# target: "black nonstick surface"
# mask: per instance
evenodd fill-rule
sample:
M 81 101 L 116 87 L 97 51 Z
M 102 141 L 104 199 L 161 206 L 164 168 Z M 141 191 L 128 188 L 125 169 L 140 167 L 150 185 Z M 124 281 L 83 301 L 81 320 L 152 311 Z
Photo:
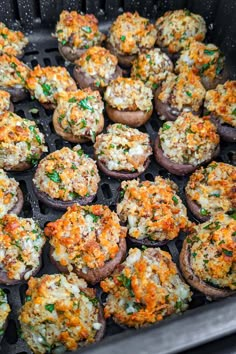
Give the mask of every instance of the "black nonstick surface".
M 25 292 L 27 288 L 27 284 L 11 286 L 0 286 L 7 292 L 10 305 L 12 310 L 9 319 L 9 323 L 1 344 L 0 352 L 6 354 L 27 354 L 31 353 L 25 342 L 20 338 L 17 319 L 19 310 L 24 302 Z M 58 53 L 56 41 L 51 37 L 49 30 L 37 30 L 37 32 L 30 34 L 30 44 L 23 59 L 24 62 L 33 67 L 39 64 L 42 66 L 65 65 L 64 61 Z M 23 217 L 32 217 L 39 222 L 40 226 L 43 228 L 47 222 L 54 220 L 60 217 L 64 213 L 52 209 L 37 200 L 32 190 L 32 178 L 36 168 L 27 171 L 18 173 L 9 173 L 10 176 L 15 178 L 20 182 L 20 186 L 24 194 L 24 208 L 20 215 Z M 52 111 L 47 111 L 36 101 L 28 100 L 15 105 L 15 112 L 19 115 L 35 121 L 41 130 L 45 135 L 46 142 L 50 153 L 65 146 L 71 147 L 73 144 L 63 141 L 60 137 L 55 134 L 52 123 Z M 109 205 L 114 211 L 115 208 L 120 181 L 107 177 L 101 173 L 101 181 L 98 192 L 93 204 L 98 203 Z M 179 195 L 185 203 L 184 190 L 188 177 L 181 177 L 173 176 L 160 166 L 152 158 L 152 162 L 146 172 L 141 176 L 141 180 L 154 180 L 155 176 L 157 175 L 174 180 L 179 186 Z M 222 143 L 220 156 L 216 160 L 232 164 L 236 163 L 235 145 L 231 144 Z M 154 113 L 150 121 L 144 126 L 139 129 L 149 134 L 153 143 L 161 124 Z M 163 249 L 168 250 L 171 254 L 174 261 L 178 264 L 179 253 L 184 235 L 180 235 L 177 239 L 170 242 Z M 48 244 L 46 244 L 43 253 L 43 265 L 41 270 L 37 275 L 56 273 L 56 269 L 50 262 L 48 255 Z M 209 303 L 205 296 L 198 292 L 193 291 L 194 295 L 188 312 L 197 307 L 204 306 Z M 110 336 L 123 331 L 109 319 L 105 336 Z M 93 155 L 93 147 L 91 143 L 81 144 L 84 151 L 91 156 Z M 38 114 L 30 113 L 31 108 L 38 108 Z M 195 221 L 191 213 L 189 212 L 190 219 Z M 72 73 L 72 66 L 68 66 L 68 70 Z M 109 121 L 106 117 L 106 127 Z

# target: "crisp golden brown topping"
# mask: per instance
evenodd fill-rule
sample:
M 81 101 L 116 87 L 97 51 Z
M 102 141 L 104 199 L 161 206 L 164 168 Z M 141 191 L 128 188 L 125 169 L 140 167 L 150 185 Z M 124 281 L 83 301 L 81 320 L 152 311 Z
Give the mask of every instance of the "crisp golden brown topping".
M 127 55 L 134 54 L 140 52 L 140 50 L 145 48 L 148 49 L 153 47 L 155 43 L 156 37 L 156 30 L 153 24 L 150 24 L 149 20 L 145 18 L 140 16 L 137 12 L 133 13 L 127 12 L 117 17 L 117 18 L 113 23 L 110 29 L 110 34 L 108 38 L 108 42 L 121 54 Z
M 222 124 L 228 124 L 236 128 L 236 81 L 226 81 L 223 85 L 219 85 L 213 90 L 207 91 L 204 104 L 205 108 L 214 116 L 221 119 L 220 120 Z
M 193 72 L 201 77 L 205 77 L 211 80 L 215 79 L 216 77 L 220 75 L 223 69 L 225 59 L 218 47 L 213 44 L 208 44 L 197 42 L 191 42 L 189 47 L 182 51 L 180 57 L 177 62 L 175 68 L 177 73 L 184 71 L 190 68 Z
M 55 353 L 63 353 L 67 350 L 71 351 L 90 343 L 94 342 L 97 331 L 102 327 L 100 320 L 98 303 L 94 289 L 88 288 L 86 283 L 83 279 L 79 279 L 75 274 L 72 273 L 66 276 L 61 274 L 44 275 L 40 278 L 31 278 L 28 284 L 29 286 L 26 292 L 26 301 L 21 309 L 19 317 L 22 332 L 22 336 L 26 341 L 33 352 L 43 354 L 51 352 L 52 348 Z
M 108 126 L 107 133 L 101 134 L 97 136 L 96 141 L 94 145 L 95 153 L 99 161 L 106 165 L 109 170 L 122 171 L 122 170 L 134 172 L 137 171 L 141 172 L 145 169 L 144 165 L 148 158 L 152 153 L 152 149 L 150 143 L 150 139 L 148 134 L 141 132 L 137 129 L 130 128 L 125 125 L 119 124 L 115 124 Z
M 78 137 L 84 137 L 93 141 L 94 142 L 96 136 L 100 130 L 101 124 L 104 120 L 103 115 L 104 104 L 100 95 L 98 91 L 93 91 L 89 88 L 87 89 L 74 91 L 72 92 L 62 92 L 57 95 L 57 100 L 58 104 L 56 108 L 57 120 L 64 132 L 72 135 Z
M 167 122 L 163 124 L 162 128 L 159 129 L 160 144 L 164 154 L 167 157 L 172 161 L 182 164 L 189 164 L 196 166 L 206 160 L 210 159 L 216 148 L 219 143 L 219 136 L 216 132 L 216 126 L 210 121 L 209 117 L 200 118 L 189 112 L 187 113 L 183 113 L 177 118 L 175 122 Z
M 120 239 L 126 237 L 126 227 L 120 226 L 117 214 L 104 205 L 80 206 L 75 204 L 59 219 L 48 224 L 45 229 L 45 234 L 50 237 L 50 243 L 54 249 L 53 254 L 54 259 L 59 262 L 62 266 L 66 266 L 71 272 L 74 266 L 86 273 L 88 268 L 99 268 L 104 266 L 106 262 L 114 258 L 118 252 Z
M 3 54 L 7 54 L 15 56 L 19 56 L 23 54 L 23 50 L 26 45 L 28 44 L 28 40 L 27 37 L 25 37 L 23 33 L 19 31 L 14 31 L 7 28 L 5 24 L 1 22 L 0 23 L 0 53 Z
M 168 74 L 165 81 L 163 82 L 161 87 L 161 91 L 158 97 L 161 101 L 169 105 L 173 108 L 175 108 L 179 111 L 190 109 L 196 112 L 199 110 L 203 103 L 206 91 L 201 83 L 200 78 L 191 71 L 183 71 L 178 76 L 172 73 Z
M 190 254 L 191 267 L 196 275 L 201 279 L 215 286 L 222 288 L 229 288 L 236 291 L 236 244 L 235 240 L 236 230 L 235 211 L 234 214 L 229 215 L 221 213 L 215 215 L 208 221 L 202 224 L 195 226 L 193 234 L 187 237 L 187 241 L 190 245 L 191 255 Z
M 45 143 L 44 135 L 40 132 L 34 121 L 27 120 L 22 118 L 15 114 L 10 112 L 6 112 L 0 116 L 0 168 L 10 169 L 22 162 L 27 162 L 35 164 L 40 157 L 42 153 L 47 151 L 47 147 L 44 145 Z
M 13 87 L 17 86 L 18 88 L 25 87 L 27 78 L 30 73 L 30 69 L 22 62 L 15 57 L 5 54 L 0 56 L 0 86 L 8 88 L 9 87 Z
M 40 191 L 44 192 L 52 198 L 65 201 L 69 201 L 95 195 L 97 191 L 100 179 L 95 161 L 93 160 L 83 153 L 83 149 L 78 145 L 72 149 L 65 147 L 50 154 L 40 161 L 33 180 L 36 186 Z
M 193 201 L 198 204 L 200 208 L 200 212 L 204 215 L 209 215 L 219 211 L 226 212 L 231 209 L 236 207 L 236 167 L 228 164 L 212 161 L 206 168 L 202 167 L 194 172 L 190 177 L 189 181 L 186 187 L 186 192 L 188 196 Z
M 166 77 L 168 73 L 173 71 L 173 65 L 169 57 L 158 48 L 153 49 L 149 50 L 144 53 L 140 53 L 136 60 L 133 63 L 131 71 L 131 77 L 134 79 L 139 79 L 143 81 L 147 86 L 155 90 Z
M 144 83 L 140 80 L 136 80 L 129 78 L 118 77 L 118 78 L 110 82 L 105 92 L 104 98 L 107 103 L 114 108 L 121 110 L 137 111 L 138 110 L 145 111 L 149 112 L 152 108 L 152 100 L 153 96 L 152 91 L 149 87 L 146 87 Z
M 106 87 L 110 81 L 113 77 L 117 68 L 118 60 L 115 56 L 110 53 L 107 49 L 100 47 L 91 47 L 84 53 L 82 55 L 79 60 L 76 60 L 75 63 L 77 65 L 82 69 L 82 71 L 96 80 L 95 85 L 98 87 Z
M 0 290 L 0 337 L 3 335 L 4 331 L 4 326 L 6 322 L 8 315 L 10 312 L 10 306 L 9 306 L 6 293 L 1 289 Z
M 119 323 L 131 327 L 139 327 L 157 322 L 174 313 L 179 313 L 186 310 L 192 294 L 188 285 L 183 282 L 180 277 L 176 266 L 171 259 L 171 255 L 167 252 L 163 251 L 158 248 L 150 248 L 143 251 L 136 248 L 129 250 L 129 254 L 127 258 L 114 272 L 110 277 L 101 282 L 101 287 L 108 295 L 105 306 L 105 318 L 112 316 Z
M 130 236 L 139 239 L 143 239 L 147 238 L 151 240 L 163 241 L 164 240 L 170 240 L 176 238 L 181 230 L 186 229 L 190 226 L 187 216 L 187 211 L 181 200 L 176 193 L 178 188 L 176 184 L 169 180 L 165 180 L 159 176 L 156 177 L 154 182 L 133 180 L 129 181 L 123 181 L 121 185 L 121 192 L 122 200 L 117 206 L 117 212 L 122 222 L 127 223 L 128 231 Z
M 14 207 L 18 200 L 17 191 L 19 184 L 14 178 L 9 178 L 5 172 L 3 171 L 5 170 L 0 169 L 0 217 L 2 217 L 6 214 Z
M 56 26 L 56 31 L 55 35 L 58 39 L 59 42 L 63 45 L 69 45 L 69 46 L 82 49 L 91 47 L 95 45 L 99 45 L 105 39 L 105 35 L 100 32 L 98 28 L 98 21 L 96 17 L 92 14 L 80 14 L 75 11 L 70 12 L 65 10 L 60 14 L 60 19 Z
M 6 272 L 8 278 L 18 280 L 22 278 L 25 280 L 29 279 L 35 270 L 37 270 L 40 265 L 40 255 L 45 242 L 45 238 L 41 230 L 38 225 L 33 219 L 27 218 L 26 219 L 18 217 L 13 214 L 6 214 L 0 221 L 0 268 L 2 272 Z
M 199 42 L 204 40 L 207 31 L 205 21 L 200 15 L 192 13 L 189 10 L 186 9 L 182 10 L 169 11 L 167 12 L 161 17 L 156 21 L 157 36 L 157 43 L 162 47 L 167 48 L 170 53 L 175 53 L 187 47 L 189 43 L 193 40 L 199 41 Z
M 38 64 L 31 72 L 28 78 L 26 83 L 28 88 L 39 102 L 44 103 L 56 103 L 56 95 L 63 91 L 76 91 L 77 87 L 74 81 L 71 77 L 68 71 L 63 67 L 53 67 L 55 66 L 47 67 L 40 67 Z

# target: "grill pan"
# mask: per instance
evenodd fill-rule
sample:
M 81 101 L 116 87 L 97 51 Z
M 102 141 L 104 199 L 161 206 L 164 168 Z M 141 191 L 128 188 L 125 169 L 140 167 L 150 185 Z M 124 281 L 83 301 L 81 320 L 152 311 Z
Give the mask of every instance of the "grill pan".
M 193 1 L 158 1 L 146 0 L 144 4 L 140 1 L 104 0 L 77 1 L 73 0 L 0 0 L 0 20 L 15 29 L 21 29 L 29 35 L 30 43 L 23 58 L 24 62 L 33 67 L 38 64 L 42 66 L 59 65 L 64 66 L 65 62 L 58 53 L 56 40 L 51 37 L 51 33 L 60 13 L 64 9 L 81 11 L 94 14 L 99 18 L 101 31 L 106 31 L 114 18 L 124 11 L 132 11 L 137 10 L 142 15 L 153 19 L 162 15 L 165 11 L 186 7 L 190 10 L 204 16 L 208 26 L 208 41 L 212 41 L 219 46 L 225 54 L 231 77 L 235 79 L 236 37 L 236 29 L 233 23 L 236 4 L 234 0 L 223 1 L 211 0 L 202 2 L 197 0 Z M 188 311 L 181 315 L 175 315 L 151 327 L 145 329 L 124 331 L 109 319 L 105 337 L 101 343 L 92 345 L 79 351 L 80 353 L 113 354 L 127 353 L 128 349 L 132 353 L 148 354 L 157 353 L 161 354 L 177 353 L 232 333 L 236 332 L 236 306 L 235 297 L 218 301 L 211 303 L 201 292 L 193 291 L 193 298 Z M 11 286 L 0 286 L 6 291 L 11 308 L 8 326 L 1 344 L 0 353 L 5 354 L 28 354 L 32 353 L 26 344 L 19 336 L 17 317 L 24 300 L 27 284 Z M 10 177 L 14 177 L 19 182 L 24 195 L 24 207 L 20 217 L 32 217 L 39 222 L 42 229 L 47 222 L 58 219 L 64 212 L 53 210 L 37 200 L 32 190 L 32 178 L 35 168 L 28 171 L 17 173 L 9 173 Z M 39 128 L 44 133 L 49 153 L 66 146 L 73 147 L 71 143 L 64 141 L 55 134 L 52 123 L 52 111 L 47 111 L 36 101 L 29 100 L 15 105 L 15 111 L 18 115 L 35 121 Z M 101 181 L 97 195 L 93 203 L 108 204 L 113 211 L 115 208 L 120 181 L 108 177 L 100 173 Z M 156 174 L 174 180 L 179 187 L 179 194 L 185 204 L 184 190 L 188 177 L 173 176 L 160 166 L 152 159 L 150 166 L 141 176 L 141 180 L 154 180 Z M 216 160 L 232 164 L 236 164 L 235 144 L 221 143 L 221 153 Z M 174 261 L 177 265 L 184 234 L 161 248 L 170 252 Z M 155 112 L 150 121 L 139 129 L 149 134 L 153 143 L 160 126 Z M 43 253 L 43 266 L 38 275 L 57 273 L 56 268 L 50 263 L 48 255 L 49 248 L 47 243 Z M 92 143 L 80 144 L 87 155 L 93 156 L 93 148 Z M 32 108 L 38 108 L 38 114 L 29 113 Z M 193 215 L 189 212 L 189 218 L 195 222 Z M 98 287 L 98 292 L 102 301 L 103 297 Z M 67 69 L 72 72 L 71 64 Z M 110 123 L 106 117 L 106 126 Z

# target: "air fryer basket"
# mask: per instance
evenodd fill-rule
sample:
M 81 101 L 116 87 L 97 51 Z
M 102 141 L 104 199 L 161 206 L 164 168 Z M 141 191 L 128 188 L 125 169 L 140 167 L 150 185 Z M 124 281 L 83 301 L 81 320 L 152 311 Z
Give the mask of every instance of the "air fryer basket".
M 236 0 L 204 0 L 182 1 L 178 0 L 162 1 L 148 0 L 144 1 L 126 0 L 34 0 L 0 0 L 0 21 L 5 22 L 8 26 L 25 31 L 29 35 L 30 43 L 23 59 L 29 66 L 33 67 L 39 64 L 43 66 L 52 65 L 65 65 L 64 61 L 58 53 L 56 40 L 50 36 L 60 13 L 63 9 L 82 11 L 88 13 L 93 13 L 98 17 L 102 31 L 106 31 L 114 18 L 124 11 L 138 11 L 142 15 L 154 19 L 171 9 L 186 8 L 204 16 L 208 26 L 208 40 L 218 44 L 226 56 L 231 78 L 235 78 L 236 60 L 236 31 L 234 20 L 236 9 Z M 114 353 L 118 354 L 127 352 L 155 354 L 176 353 L 226 335 L 236 332 L 236 306 L 235 297 L 211 303 L 201 293 L 194 291 L 193 299 L 189 310 L 181 316 L 174 316 L 154 326 L 137 331 L 133 330 L 123 331 L 109 319 L 105 338 L 101 343 L 90 346 L 78 352 L 102 354 Z M 25 342 L 20 338 L 17 323 L 18 312 L 24 301 L 26 284 L 12 286 L 1 286 L 7 293 L 12 310 L 10 315 L 9 324 L 1 345 L 1 353 L 8 354 L 27 354 L 31 353 Z M 41 130 L 45 135 L 49 153 L 65 146 L 73 146 L 56 135 L 52 125 L 52 112 L 44 109 L 38 102 L 29 100 L 15 105 L 15 112 L 21 116 L 35 120 Z M 32 190 L 32 179 L 35 169 L 19 173 L 9 173 L 19 181 L 24 194 L 24 208 L 20 216 L 27 217 L 32 217 L 39 221 L 41 228 L 49 221 L 57 219 L 63 213 L 49 208 L 37 200 Z M 94 203 L 108 204 L 114 210 L 120 182 L 101 174 L 102 180 Z M 172 178 L 178 185 L 181 198 L 185 201 L 183 191 L 187 178 L 170 175 L 165 169 L 161 167 L 153 160 L 147 171 L 142 175 L 140 179 L 154 180 L 155 175 Z M 232 164 L 236 163 L 235 145 L 223 143 L 221 147 L 221 153 L 217 160 Z M 169 251 L 177 264 L 183 238 L 183 234 L 163 248 Z M 151 119 L 141 130 L 149 133 L 153 142 L 160 125 L 155 113 Z M 43 255 L 43 267 L 38 275 L 54 273 L 56 269 L 50 262 L 48 256 L 48 245 L 46 245 Z M 92 155 L 94 147 L 89 142 L 81 145 L 87 154 Z M 38 108 L 38 113 L 34 114 L 30 113 L 31 108 Z M 193 216 L 189 212 L 189 217 L 194 220 Z M 67 68 L 71 72 L 72 66 Z

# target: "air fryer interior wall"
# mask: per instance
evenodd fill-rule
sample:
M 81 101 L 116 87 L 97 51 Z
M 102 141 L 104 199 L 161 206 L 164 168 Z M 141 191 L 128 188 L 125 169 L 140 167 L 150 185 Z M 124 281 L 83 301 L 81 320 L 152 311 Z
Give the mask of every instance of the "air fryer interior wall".
M 219 45 L 226 56 L 231 78 L 236 78 L 236 29 L 234 24 L 236 5 L 235 0 L 227 1 L 178 1 L 133 1 L 95 0 L 91 1 L 61 0 L 2 0 L 0 4 L 0 20 L 14 28 L 20 28 L 29 35 L 30 43 L 22 60 L 32 67 L 38 64 L 43 66 L 52 65 L 64 65 L 64 61 L 57 51 L 57 41 L 50 36 L 55 24 L 62 9 L 75 10 L 96 14 L 101 24 L 101 30 L 107 31 L 112 20 L 123 11 L 139 11 L 140 14 L 153 20 L 168 10 L 187 7 L 191 11 L 201 14 L 207 22 L 208 28 L 208 35 L 207 40 Z M 218 301 L 212 304 L 200 293 L 195 291 L 190 308 L 185 314 L 168 319 L 153 327 L 136 332 L 132 331 L 124 332 L 110 320 L 107 327 L 106 339 L 98 345 L 87 348 L 82 351 L 89 353 L 123 353 L 132 348 L 131 352 L 140 353 L 145 349 L 149 354 L 156 353 L 158 347 L 158 353 L 174 353 L 236 331 L 236 322 L 235 317 L 236 309 L 235 298 Z M 25 354 L 31 353 L 27 346 L 17 333 L 17 314 L 24 301 L 26 284 L 9 287 L 1 286 L 7 293 L 12 310 L 8 327 L 1 345 L 1 353 L 8 354 Z M 41 228 L 49 221 L 57 219 L 63 213 L 49 208 L 37 200 L 32 190 L 32 179 L 35 169 L 19 173 L 9 173 L 19 181 L 24 194 L 24 208 L 20 216 L 27 217 L 32 217 L 39 221 Z M 45 135 L 48 147 L 50 152 L 72 144 L 64 141 L 56 135 L 52 125 L 52 112 L 46 110 L 36 101 L 29 100 L 15 105 L 15 112 L 21 116 L 35 120 L 41 130 Z M 120 181 L 105 176 L 101 173 L 102 180 L 94 203 L 108 204 L 114 210 Z M 141 179 L 153 180 L 157 174 L 173 179 L 179 186 L 179 194 L 185 202 L 183 190 L 188 178 L 184 177 L 171 176 L 165 169 L 157 165 L 154 158 L 147 171 L 142 175 Z M 221 147 L 221 154 L 217 160 L 232 164 L 236 163 L 235 145 L 223 143 Z M 170 242 L 163 249 L 168 250 L 177 264 L 184 234 Z M 153 142 L 159 129 L 160 125 L 154 113 L 152 118 L 141 130 L 148 133 Z M 57 272 L 55 268 L 48 260 L 48 244 L 43 255 L 43 267 L 38 275 Z M 91 143 L 81 144 L 85 152 L 92 156 L 93 148 Z M 32 108 L 38 108 L 38 114 L 29 113 Z M 72 73 L 72 65 L 67 68 Z M 122 332 L 118 337 L 112 335 Z M 193 216 L 189 213 L 190 218 L 194 220 Z

